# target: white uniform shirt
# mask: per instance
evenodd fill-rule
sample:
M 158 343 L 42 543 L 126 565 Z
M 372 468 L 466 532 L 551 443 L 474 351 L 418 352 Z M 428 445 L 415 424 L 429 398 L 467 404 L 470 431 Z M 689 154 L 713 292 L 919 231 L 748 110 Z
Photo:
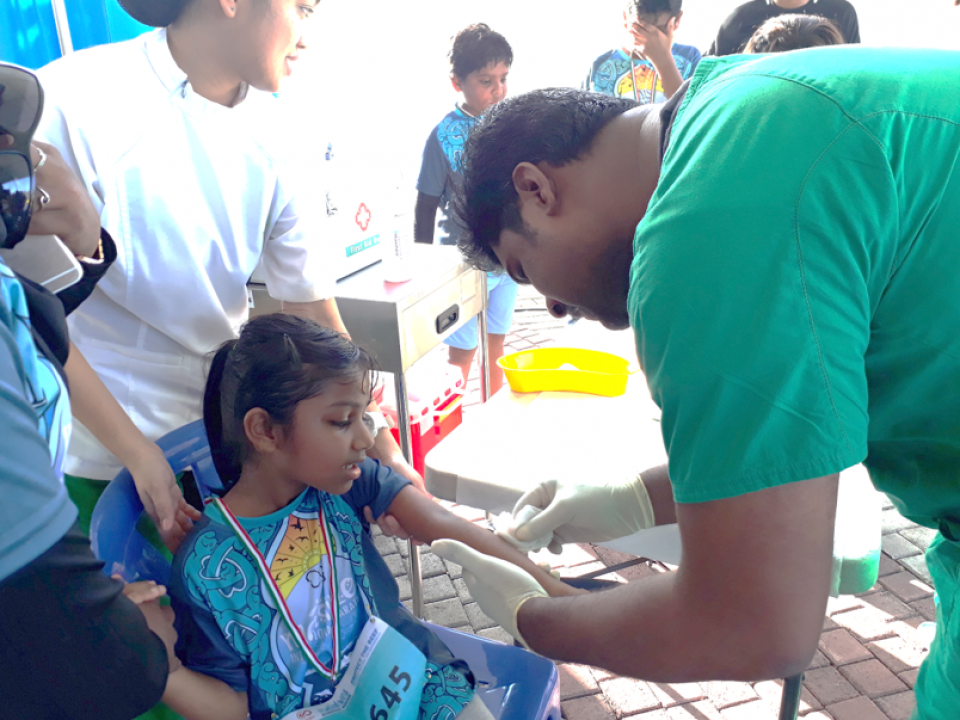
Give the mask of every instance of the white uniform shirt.
M 152 440 L 200 416 L 207 355 L 236 334 L 248 315 L 246 282 L 262 257 L 262 276 L 272 297 L 291 302 L 309 302 L 332 297 L 335 285 L 334 254 L 321 247 L 320 224 L 325 219 L 323 196 L 296 204 L 291 184 L 296 173 L 281 168 L 292 156 L 273 146 L 295 140 L 274 96 L 250 88 L 232 109 L 197 96 L 168 49 L 163 28 L 127 42 L 93 48 L 59 59 L 38 72 L 47 100 L 37 138 L 55 145 L 83 179 L 107 229 L 118 244 L 118 258 L 87 302 L 70 316 L 70 335 L 135 424 Z M 106 481 L 118 472 L 121 464 L 77 422 L 65 472 Z

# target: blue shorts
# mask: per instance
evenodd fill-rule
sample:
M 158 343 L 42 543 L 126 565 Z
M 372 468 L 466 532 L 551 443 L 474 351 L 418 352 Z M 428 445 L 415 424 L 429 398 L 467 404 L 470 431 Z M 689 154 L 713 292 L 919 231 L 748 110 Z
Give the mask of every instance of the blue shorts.
M 487 320 L 488 335 L 495 334 L 506 335 L 511 326 L 518 289 L 517 283 L 506 274 L 487 273 L 487 285 L 488 297 Z M 452 347 L 464 350 L 474 350 L 478 345 L 477 319 L 473 317 L 466 324 L 443 341 Z

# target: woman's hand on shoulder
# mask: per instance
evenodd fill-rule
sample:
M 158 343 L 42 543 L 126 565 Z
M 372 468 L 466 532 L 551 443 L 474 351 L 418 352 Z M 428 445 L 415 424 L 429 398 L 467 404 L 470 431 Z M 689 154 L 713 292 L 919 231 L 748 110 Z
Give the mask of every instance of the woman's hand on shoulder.
M 165 545 L 171 552 L 175 552 L 186 535 L 193 528 L 193 522 L 200 519 L 201 513 L 186 502 L 172 470 L 163 453 L 156 444 L 147 442 L 138 455 L 137 461 L 128 466 L 141 500 L 147 513 L 154 522 Z

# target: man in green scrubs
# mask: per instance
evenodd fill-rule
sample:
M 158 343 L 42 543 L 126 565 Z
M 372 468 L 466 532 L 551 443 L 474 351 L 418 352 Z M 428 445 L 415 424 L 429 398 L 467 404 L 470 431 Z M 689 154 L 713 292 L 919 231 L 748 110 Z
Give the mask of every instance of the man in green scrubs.
M 614 591 L 554 601 L 499 566 L 444 541 L 438 550 L 471 573 L 481 607 L 541 654 L 654 681 L 751 680 L 787 676 L 805 669 L 817 646 L 829 588 L 837 474 L 861 461 L 905 517 L 939 532 L 926 557 L 940 600 L 936 639 L 917 679 L 918 718 L 952 720 L 960 716 L 960 618 L 955 608 L 960 582 L 960 53 L 842 47 L 773 55 L 705 58 L 687 87 L 666 105 L 649 108 L 569 90 L 543 90 L 507 100 L 489 113 L 470 137 L 463 186 L 464 218 L 474 237 L 463 249 L 477 265 L 499 267 L 544 293 L 557 312 L 574 309 L 613 328 L 631 327 L 653 397 L 660 407 L 670 469 L 644 473 L 634 497 L 654 512 L 656 524 L 679 521 L 684 553 L 679 571 L 631 583 Z M 630 503 L 611 485 L 606 502 L 584 487 L 542 487 L 536 504 L 549 509 L 526 527 L 530 536 L 554 530 L 560 538 L 584 540 L 605 533 L 604 517 L 621 519 Z

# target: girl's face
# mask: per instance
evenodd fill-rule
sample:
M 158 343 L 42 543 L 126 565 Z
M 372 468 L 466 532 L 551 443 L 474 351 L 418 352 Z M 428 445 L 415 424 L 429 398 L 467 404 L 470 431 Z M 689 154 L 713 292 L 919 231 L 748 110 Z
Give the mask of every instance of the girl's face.
M 370 400 L 369 377 L 364 378 L 346 382 L 334 380 L 329 382 L 322 393 L 299 403 L 295 410 L 292 424 L 285 433 L 275 457 L 281 470 L 292 480 L 331 494 L 347 493 L 361 473 L 358 464 L 365 459 L 367 450 L 373 446 L 375 440 L 361 419 Z
M 292 68 L 302 50 L 306 49 L 305 33 L 310 19 L 319 0 L 254 0 L 247 3 L 241 40 L 237 48 L 238 62 L 243 63 L 242 76 L 252 87 L 269 92 L 278 92 L 283 78 L 292 74 Z M 251 48 L 259 48 L 260 52 L 251 52 Z

